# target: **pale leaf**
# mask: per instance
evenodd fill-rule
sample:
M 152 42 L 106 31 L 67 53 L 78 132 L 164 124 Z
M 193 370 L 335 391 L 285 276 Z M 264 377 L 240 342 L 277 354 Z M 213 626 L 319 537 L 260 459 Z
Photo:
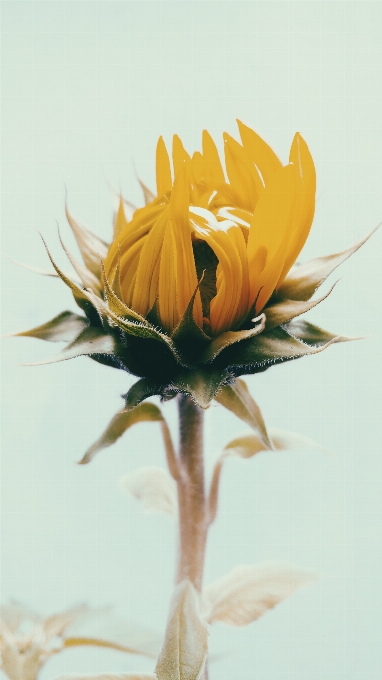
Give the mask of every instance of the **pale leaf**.
M 209 623 L 220 621 L 235 626 L 245 626 L 256 620 L 274 606 L 298 590 L 312 583 L 317 580 L 318 575 L 304 570 L 287 563 L 274 561 L 262 563 L 257 565 L 240 565 L 236 567 L 225 576 L 215 581 L 206 588 L 203 594 L 203 601 L 202 610 L 206 619 Z
M 108 612 L 100 616 L 82 620 L 72 626 L 65 631 L 64 640 L 65 647 L 81 646 L 87 645 L 110 648 L 134 654 L 142 655 L 154 658 L 158 656 L 163 638 L 154 631 L 123 619 L 111 613 Z
M 253 428 L 258 433 L 266 448 L 272 449 L 272 445 L 268 435 L 264 420 L 259 407 L 253 399 L 245 382 L 238 378 L 233 384 L 222 387 L 219 393 L 215 396 L 215 400 Z
M 177 503 L 176 484 L 170 475 L 162 468 L 154 466 L 140 468 L 132 473 L 124 476 L 120 479 L 120 483 L 123 489 L 127 491 L 141 501 L 145 512 L 149 513 L 161 511 L 171 515 L 175 515 L 177 510 Z
M 329 453 L 327 449 L 308 437 L 276 428 L 269 428 L 269 435 L 275 450 L 314 449 Z M 222 456 L 238 456 L 244 458 L 250 458 L 258 452 L 268 450 L 258 435 L 253 433 L 240 436 L 230 441 L 225 447 Z
M 208 627 L 199 612 L 198 599 L 196 591 L 190 582 L 186 580 L 179 584 L 175 590 L 171 603 L 164 643 L 155 668 L 158 680 L 198 680 L 202 673 L 206 659 L 208 650 L 207 640 L 208 636 Z
M 114 416 L 101 436 L 86 452 L 79 464 L 84 464 L 89 463 L 92 459 L 99 451 L 112 445 L 133 425 L 140 422 L 155 421 L 163 421 L 163 416 L 160 409 L 156 405 L 149 402 L 145 402 L 137 406 L 131 410 L 121 410 Z
M 90 608 L 86 605 L 79 605 L 61 613 L 52 615 L 45 619 L 43 623 L 43 628 L 48 638 L 59 636 L 62 636 L 65 630 L 86 616 L 95 616 L 97 613 L 90 610 Z

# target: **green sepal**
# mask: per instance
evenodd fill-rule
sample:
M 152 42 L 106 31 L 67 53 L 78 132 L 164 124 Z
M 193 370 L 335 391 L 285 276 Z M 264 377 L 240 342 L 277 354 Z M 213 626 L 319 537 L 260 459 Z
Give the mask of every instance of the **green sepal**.
M 313 354 L 321 351 L 333 343 L 333 339 L 321 347 L 313 347 L 298 340 L 281 327 L 278 327 L 267 332 L 264 332 L 257 336 L 241 342 L 223 351 L 212 364 L 213 366 L 222 365 L 229 368 L 235 376 L 246 374 L 259 372 L 265 370 L 270 366 L 284 361 L 296 359 L 309 354 Z
M 142 378 L 135 383 L 126 394 L 122 395 L 125 400 L 125 406 L 126 410 L 131 410 L 147 398 L 156 395 L 160 396 L 162 400 L 166 401 L 181 393 L 191 397 L 197 405 L 204 409 L 208 408 L 210 404 L 222 386 L 229 383 L 232 379 L 231 374 L 225 369 L 216 369 L 209 367 L 202 368 L 204 369 L 185 370 L 178 373 L 170 380 L 165 380 L 162 382 L 148 378 Z
M 334 284 L 330 290 L 322 297 L 314 300 L 304 301 L 286 299 L 271 305 L 263 310 L 266 316 L 265 329 L 267 331 L 281 325 L 285 324 L 294 318 L 303 314 L 311 309 L 328 297 L 333 290 L 336 284 Z
M 153 396 L 160 395 L 165 388 L 164 384 L 149 378 L 142 378 L 135 383 L 134 383 L 127 393 L 121 396 L 125 399 L 125 411 L 130 411 L 135 408 L 146 399 Z
M 184 359 L 186 364 L 191 365 L 200 361 L 200 356 L 206 346 L 211 343 L 211 339 L 197 324 L 193 316 L 193 311 L 196 294 L 199 290 L 199 284 L 198 284 L 178 325 L 175 329 L 171 337 L 177 348 Z
M 109 334 L 102 331 L 102 329 L 89 326 L 82 331 L 74 341 L 68 344 L 66 348 L 56 355 L 47 359 L 27 365 L 41 365 L 63 361 L 86 355 L 90 356 L 95 355 L 107 355 L 118 356 L 118 344 L 116 338 Z
M 236 344 L 253 337 L 257 335 L 263 331 L 265 324 L 265 315 L 263 314 L 257 319 L 260 323 L 256 327 L 247 330 L 233 331 L 228 331 L 223 333 L 209 343 L 201 355 L 200 360 L 203 363 L 211 362 L 225 349 L 232 345 Z
M 33 328 L 29 330 L 14 334 L 16 336 L 22 336 L 33 337 L 47 341 L 56 342 L 66 341 L 71 342 L 88 326 L 88 322 L 86 318 L 69 311 L 64 311 L 49 321 L 39 326 Z
M 297 319 L 291 321 L 285 325 L 285 328 L 289 334 L 312 347 L 321 347 L 330 342 L 337 343 L 360 339 L 355 337 L 343 336 L 325 330 L 303 319 Z
M 174 394 L 181 393 L 191 397 L 199 407 L 206 409 L 210 406 L 210 402 L 215 398 L 222 386 L 228 383 L 232 380 L 231 374 L 224 368 L 215 368 L 207 366 L 200 369 L 188 370 L 181 372 L 167 385 L 163 391 L 164 394 Z
M 151 328 L 152 327 L 145 317 L 142 316 L 127 306 L 117 295 L 112 288 L 107 278 L 103 263 L 101 263 L 105 295 L 109 310 L 117 316 Z M 116 271 L 116 278 L 118 274 Z
M 101 326 L 101 321 L 97 311 L 90 299 L 90 296 L 88 292 L 84 290 L 65 275 L 54 261 L 51 255 L 43 236 L 40 234 L 49 258 L 55 270 L 64 283 L 69 287 L 77 304 L 84 312 L 94 326 Z
M 156 421 L 163 421 L 163 416 L 159 407 L 154 404 L 149 402 L 145 402 L 140 404 L 131 410 L 121 410 L 114 416 L 98 440 L 90 446 L 78 464 L 86 464 L 90 462 L 99 451 L 112 445 L 131 427 L 139 422 Z
M 61 245 L 68 259 L 80 280 L 84 289 L 91 289 L 96 295 L 100 296 L 102 291 L 102 285 L 100 279 L 93 274 L 92 271 L 85 266 L 74 257 L 66 247 L 62 239 L 59 227 L 58 228 L 58 234 Z
M 75 238 L 86 268 L 99 280 L 101 279 L 101 260 L 106 258 L 109 248 L 108 244 L 73 218 L 70 214 L 66 203 L 65 208 L 66 216 Z
M 265 447 L 269 449 L 273 448 L 264 420 L 259 407 L 252 397 L 245 382 L 241 379 L 237 379 L 232 384 L 224 386 L 215 397 L 215 400 L 238 417 L 245 422 L 257 433 Z
M 284 299 L 305 301 L 310 299 L 317 289 L 335 269 L 361 247 L 372 235 L 380 225 L 378 225 L 374 230 L 363 239 L 351 247 L 341 252 L 313 259 L 299 266 L 293 267 L 276 293 L 278 299 Z
M 166 345 L 171 352 L 178 363 L 183 364 L 174 344 L 169 336 L 161 332 L 144 319 L 144 322 L 131 321 L 116 314 L 109 308 L 103 300 L 99 299 L 88 290 L 89 297 L 93 302 L 94 306 L 97 306 L 98 313 L 108 318 L 112 327 L 121 329 L 127 336 L 131 336 L 145 340 L 151 340 Z

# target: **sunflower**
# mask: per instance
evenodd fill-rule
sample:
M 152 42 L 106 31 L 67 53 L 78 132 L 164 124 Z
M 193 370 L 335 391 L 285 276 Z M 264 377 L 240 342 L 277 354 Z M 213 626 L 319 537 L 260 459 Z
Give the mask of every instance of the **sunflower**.
M 255 131 L 238 121 L 241 143 L 224 133 L 225 169 L 214 141 L 206 130 L 202 137 L 202 150 L 189 155 L 177 135 L 173 137 L 172 164 L 163 139 L 159 139 L 156 152 L 156 196 L 142 183 L 146 206 L 134 210 L 129 220 L 126 209 L 130 204 L 121 197 L 115 218 L 113 240 L 108 245 L 66 213 L 84 262 L 78 262 L 63 246 L 78 278 L 77 282 L 60 270 L 48 252 L 56 273 L 71 290 L 82 315 L 66 311 L 41 326 L 19 334 L 54 341 L 67 340 L 66 348 L 49 362 L 87 355 L 99 362 L 128 371 L 140 378 L 126 395 L 127 408 L 133 408 L 148 396 L 158 394 L 166 400 L 180 392 L 192 396 L 200 406 L 206 407 L 224 385 L 234 382 L 238 376 L 266 370 L 269 366 L 321 351 L 333 343 L 349 339 L 324 330 L 299 317 L 328 296 L 312 299 L 315 292 L 335 268 L 359 248 L 368 238 L 341 252 L 312 260 L 297 266 L 296 261 L 309 234 L 315 211 L 316 172 L 308 146 L 298 132 L 293 139 L 287 164 L 283 165 L 272 149 Z

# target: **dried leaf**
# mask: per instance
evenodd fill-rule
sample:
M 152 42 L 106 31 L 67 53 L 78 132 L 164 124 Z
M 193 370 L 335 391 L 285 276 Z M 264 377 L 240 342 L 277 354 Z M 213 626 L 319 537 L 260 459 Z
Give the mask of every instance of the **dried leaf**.
M 275 428 L 269 428 L 269 434 L 274 450 L 314 449 L 329 453 L 329 451 L 310 438 L 294 433 Z M 250 458 L 257 453 L 262 451 L 269 450 L 257 434 L 249 433 L 248 434 L 237 437 L 229 442 L 225 447 L 222 456 L 238 456 L 244 458 Z
M 101 436 L 86 452 L 79 464 L 86 464 L 90 462 L 99 451 L 112 445 L 133 425 L 140 422 L 155 421 L 161 421 L 163 418 L 161 411 L 155 404 L 148 402 L 137 406 L 131 410 L 121 410 L 114 416 Z
M 205 622 L 201 617 L 199 611 L 197 594 L 191 583 L 186 580 L 179 584 L 175 590 L 170 607 L 170 611 L 163 646 L 155 670 L 158 680 L 199 680 L 203 670 L 207 655 L 208 648 L 207 644 L 208 628 Z
M 330 290 L 323 296 L 315 300 L 306 301 L 290 300 L 283 300 L 283 301 L 270 306 L 264 310 L 266 318 L 265 326 L 265 330 L 269 330 L 287 322 L 296 317 L 303 314 L 311 309 L 328 297 L 333 290 L 336 284 L 334 284 Z
M 170 475 L 162 468 L 154 466 L 148 466 L 140 468 L 132 473 L 124 476 L 120 479 L 120 483 L 123 488 L 141 501 L 144 509 L 146 513 L 160 512 L 164 512 L 171 515 L 176 515 L 178 505 L 177 501 L 176 484 Z M 148 403 L 140 405 L 145 407 Z
M 244 626 L 250 624 L 276 605 L 299 589 L 305 587 L 318 579 L 318 575 L 304 570 L 287 563 L 274 561 L 262 563 L 257 565 L 238 565 L 225 576 L 213 582 L 204 590 L 202 609 L 207 622 L 221 621 L 233 626 Z
M 72 342 L 88 324 L 87 319 L 69 311 L 65 311 L 44 324 L 26 331 L 14 334 L 16 336 L 22 336 L 33 337 L 44 340 L 54 342 L 62 342 L 60 341 Z
M 222 388 L 219 393 L 215 396 L 215 400 L 227 409 L 234 413 L 236 416 L 248 424 L 251 428 L 257 432 L 266 448 L 272 449 L 272 444 L 269 438 L 264 420 L 259 407 L 252 397 L 245 382 L 238 378 L 232 385 L 228 385 Z
M 76 339 L 72 342 L 60 353 L 47 359 L 37 362 L 26 364 L 24 365 L 32 366 L 43 365 L 67 360 L 85 355 L 91 356 L 100 354 L 107 355 L 113 355 L 118 354 L 118 347 L 116 339 L 109 334 L 103 332 L 101 329 L 90 326 L 85 328 Z
M 65 209 L 68 221 L 76 240 L 85 265 L 90 272 L 99 280 L 101 277 L 101 260 L 105 259 L 107 255 L 109 247 L 104 241 L 90 231 L 82 224 L 74 219 L 70 214 L 66 203 Z
M 299 266 L 295 267 L 291 270 L 278 290 L 278 296 L 283 299 L 296 300 L 309 300 L 317 289 L 336 268 L 360 248 L 372 235 L 380 225 L 378 225 L 375 229 L 363 239 L 351 247 L 341 252 L 326 256 L 313 259 Z
M 140 654 L 153 658 L 157 658 L 160 650 L 163 637 L 150 629 L 125 620 L 108 611 L 101 615 L 80 621 L 65 632 L 65 647 L 88 645 L 112 648 L 134 654 Z
M 258 325 L 251 329 L 239 331 L 228 331 L 223 333 L 211 342 L 209 344 L 203 352 L 201 359 L 202 362 L 209 362 L 216 358 L 221 351 L 232 345 L 253 337 L 257 335 L 263 331 L 265 327 L 265 315 L 261 314 L 258 318 L 253 321 L 259 321 Z

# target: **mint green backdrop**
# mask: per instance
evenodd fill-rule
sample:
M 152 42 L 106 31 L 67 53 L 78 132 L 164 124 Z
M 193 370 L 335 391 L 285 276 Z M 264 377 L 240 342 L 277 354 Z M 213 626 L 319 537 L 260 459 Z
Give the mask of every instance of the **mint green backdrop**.
M 47 267 L 47 258 L 35 228 L 41 229 L 59 263 L 64 264 L 55 226 L 58 219 L 68 246 L 74 246 L 64 219 L 65 185 L 71 211 L 107 240 L 110 235 L 112 207 L 108 181 L 136 205 L 143 202 L 135 173 L 154 189 L 154 146 L 159 135 L 180 134 L 188 151 L 199 147 L 204 126 L 220 141 L 224 129 L 236 136 L 235 117 L 256 128 L 286 162 L 293 133 L 300 131 L 311 148 L 319 177 L 316 219 L 303 258 L 334 252 L 352 244 L 382 220 L 381 68 L 382 6 L 379 2 L 13 2 L 3 2 L 3 135 L 2 180 L 3 207 L 2 252 L 32 266 Z M 333 452 L 333 456 L 311 451 L 263 454 L 248 462 L 229 461 L 224 471 L 218 521 L 211 531 L 206 568 L 206 582 L 223 575 L 236 564 L 282 558 L 322 573 L 320 583 L 297 594 L 244 630 L 217 625 L 211 636 L 212 651 L 230 653 L 211 666 L 211 680 L 378 680 L 381 669 L 381 390 L 381 233 L 377 233 L 324 287 L 340 277 L 336 290 L 308 318 L 339 333 L 368 337 L 248 378 L 248 383 L 269 424 L 311 436 Z M 21 366 L 54 353 L 59 347 L 28 339 L 7 339 L 3 341 L 3 469 L 2 600 L 13 596 L 48 614 L 82 600 L 95 606 L 111 603 L 124 616 L 160 629 L 164 624 L 172 586 L 175 552 L 173 521 L 166 515 L 143 515 L 138 503 L 119 490 L 118 477 L 143 465 L 165 465 L 157 424 L 139 425 L 87 467 L 75 464 L 122 403 L 119 396 L 133 381 L 128 376 L 85 359 L 38 368 Z M 24 329 L 47 320 L 65 308 L 74 309 L 70 294 L 60 282 L 35 275 L 3 261 L 3 334 Z M 152 663 L 118 653 L 77 649 L 56 657 L 43 671 L 42 680 L 67 672 L 152 670 Z M 225 442 L 243 430 L 240 423 L 219 407 L 212 407 L 206 417 L 208 471 Z M 165 407 L 172 428 L 176 424 L 173 403 Z

